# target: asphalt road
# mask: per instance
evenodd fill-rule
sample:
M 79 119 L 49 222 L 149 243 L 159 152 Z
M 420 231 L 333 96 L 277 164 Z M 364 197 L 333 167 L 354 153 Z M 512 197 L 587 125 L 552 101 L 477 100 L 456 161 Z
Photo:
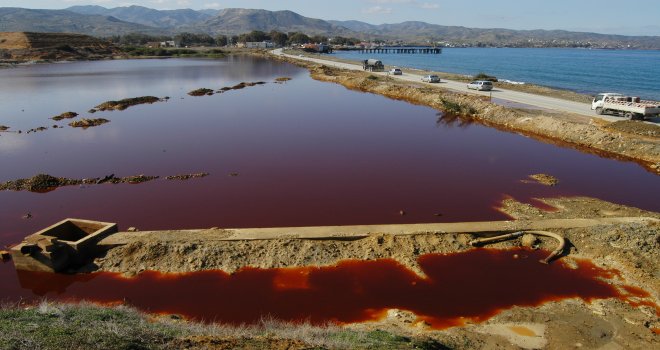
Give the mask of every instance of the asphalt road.
M 596 117 L 610 121 L 618 121 L 623 119 L 615 116 L 598 116 L 590 109 L 591 105 L 556 98 L 496 88 L 492 92 L 492 97 L 497 99 L 509 101 L 518 104 L 528 105 L 537 108 L 570 113 L 591 117 Z M 346 69 L 363 71 L 362 65 L 326 60 L 304 56 L 296 56 L 283 53 L 281 48 L 271 51 L 272 54 L 299 60 L 314 62 L 328 66 Z M 438 85 L 446 89 L 466 93 L 489 96 L 491 92 L 485 92 L 466 89 L 466 83 L 442 79 L 441 83 L 431 84 L 429 85 Z M 422 75 L 407 73 L 401 75 L 389 75 L 392 78 L 407 81 L 421 82 Z M 387 72 L 374 72 L 373 74 L 388 76 Z

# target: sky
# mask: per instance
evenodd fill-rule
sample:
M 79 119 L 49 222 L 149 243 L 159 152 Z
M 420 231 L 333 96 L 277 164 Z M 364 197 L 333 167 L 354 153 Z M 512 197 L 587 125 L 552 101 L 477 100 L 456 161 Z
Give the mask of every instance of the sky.
M 75 5 L 98 5 L 110 8 L 120 6 L 138 5 L 158 9 L 177 9 L 184 8 L 201 9 L 250 8 L 272 10 L 290 10 L 308 17 L 330 20 L 357 20 L 374 24 L 395 23 L 406 21 L 422 21 L 435 24 L 483 28 L 538 29 L 558 29 L 629 35 L 660 35 L 660 0 L 457 0 L 259 0 L 0 0 L 0 7 L 15 7 L 53 9 L 60 9 Z

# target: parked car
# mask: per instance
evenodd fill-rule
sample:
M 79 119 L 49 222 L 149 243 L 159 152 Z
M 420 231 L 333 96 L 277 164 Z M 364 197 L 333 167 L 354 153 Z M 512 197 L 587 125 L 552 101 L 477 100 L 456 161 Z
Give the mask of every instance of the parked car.
M 486 81 L 480 80 L 482 81 L 474 81 L 467 84 L 467 88 L 470 89 L 474 89 L 480 91 L 490 91 L 493 89 L 493 85 L 491 81 Z
M 420 79 L 424 82 L 433 83 L 439 83 L 440 81 L 440 80 L 439 76 L 435 75 L 427 75 L 423 77 Z
M 389 73 L 393 75 L 402 75 L 402 70 L 398 68 L 393 68 L 389 70 Z

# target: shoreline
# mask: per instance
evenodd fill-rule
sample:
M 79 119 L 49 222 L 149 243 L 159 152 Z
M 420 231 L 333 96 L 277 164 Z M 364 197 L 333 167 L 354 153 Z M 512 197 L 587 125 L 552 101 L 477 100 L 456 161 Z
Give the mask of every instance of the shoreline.
M 308 69 L 312 78 L 321 81 L 337 83 L 349 89 L 378 94 L 387 97 L 429 107 L 504 131 L 517 133 L 531 137 L 542 142 L 571 147 L 580 151 L 616 159 L 636 162 L 652 173 L 660 175 L 660 137 L 645 137 L 607 127 L 626 121 L 607 122 L 601 119 L 557 111 L 552 112 L 504 107 L 491 102 L 483 96 L 447 90 L 440 86 L 408 82 L 383 76 L 377 76 L 367 72 L 327 66 L 320 63 L 305 61 L 288 56 L 276 55 L 271 52 L 252 53 L 293 64 Z M 649 128 L 657 128 L 657 125 L 648 125 Z

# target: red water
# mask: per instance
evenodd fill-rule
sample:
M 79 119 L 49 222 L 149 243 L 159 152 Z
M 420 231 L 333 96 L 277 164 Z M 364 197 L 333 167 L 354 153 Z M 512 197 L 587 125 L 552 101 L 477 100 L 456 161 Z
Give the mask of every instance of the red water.
M 588 302 L 595 299 L 616 298 L 646 302 L 647 294 L 639 289 L 617 288 L 611 282 L 618 279 L 616 271 L 602 269 L 587 260 L 577 260 L 578 269 L 570 268 L 560 261 L 547 265 L 537 262 L 549 253 L 544 251 L 479 249 L 457 254 L 431 254 L 420 257 L 419 265 L 427 277 L 421 277 L 394 260 L 358 261 L 344 261 L 335 266 L 276 269 L 244 268 L 231 275 L 221 271 L 205 271 L 181 274 L 168 274 L 145 272 L 133 278 L 124 278 L 114 273 L 98 273 L 83 275 L 68 275 L 27 272 L 14 273 L 9 263 L 0 267 L 0 280 L 19 280 L 0 290 L 0 300 L 28 302 L 42 298 L 71 301 L 88 300 L 104 303 L 124 303 L 152 313 L 175 313 L 199 320 L 236 324 L 257 322 L 265 316 L 287 321 L 309 321 L 316 324 L 360 322 L 381 319 L 389 308 L 407 310 L 439 329 L 470 322 L 480 322 L 514 306 L 537 306 L 548 302 L 577 297 Z
M 439 119 L 435 110 L 311 80 L 307 71 L 284 63 L 244 58 L 232 58 L 225 60 L 129 60 L 30 66 L 0 71 L 0 124 L 23 130 L 54 124 L 48 117 L 73 110 L 88 118 L 85 112 L 102 101 L 147 95 L 170 96 L 169 102 L 138 106 L 119 112 L 99 112 L 93 115 L 111 120 L 108 124 L 85 130 L 66 127 L 30 134 L 0 133 L 0 182 L 44 173 L 75 178 L 138 175 L 174 175 L 184 173 L 209 172 L 209 177 L 184 182 L 160 180 L 138 185 L 104 185 L 62 188 L 46 193 L 0 192 L 0 246 L 17 242 L 23 237 L 69 216 L 119 223 L 120 228 L 161 229 L 219 227 L 250 227 L 443 222 L 507 219 L 494 208 L 507 196 L 538 205 L 532 198 L 565 195 L 587 195 L 660 212 L 660 180 L 638 165 L 594 156 L 478 125 L 461 124 L 461 120 Z M 190 97 L 185 93 L 199 87 L 218 88 L 246 81 L 272 81 L 281 75 L 294 78 L 285 84 L 268 84 L 212 96 Z M 561 179 L 558 186 L 550 187 L 520 182 L 532 173 L 549 173 Z M 29 221 L 20 218 L 29 212 L 33 216 Z

